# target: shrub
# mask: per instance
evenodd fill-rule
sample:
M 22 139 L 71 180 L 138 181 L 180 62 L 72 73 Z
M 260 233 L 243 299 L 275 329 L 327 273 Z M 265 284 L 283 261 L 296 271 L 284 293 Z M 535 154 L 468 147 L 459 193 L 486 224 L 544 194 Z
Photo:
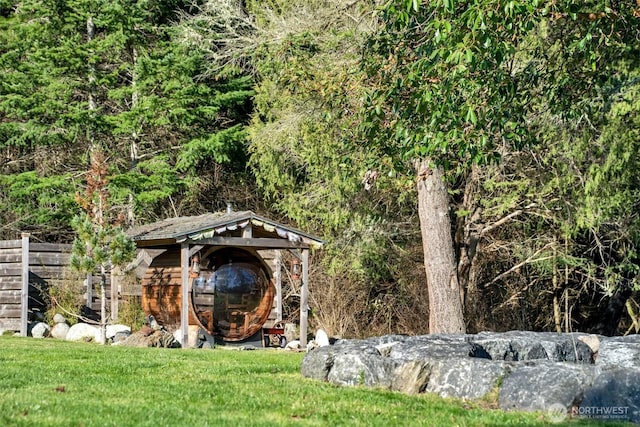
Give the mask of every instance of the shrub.
M 70 324 L 75 324 L 81 314 L 82 308 L 84 304 L 84 276 L 82 276 L 67 270 L 61 279 L 55 280 L 50 280 L 48 284 L 48 309 L 44 317 L 49 324 L 53 324 L 53 317 L 58 313 L 64 316 Z

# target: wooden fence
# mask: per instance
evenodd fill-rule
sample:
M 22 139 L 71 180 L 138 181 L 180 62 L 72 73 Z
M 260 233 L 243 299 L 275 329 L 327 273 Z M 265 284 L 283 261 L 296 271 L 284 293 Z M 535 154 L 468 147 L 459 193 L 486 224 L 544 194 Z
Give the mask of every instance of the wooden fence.
M 69 279 L 68 272 L 70 257 L 71 245 L 30 242 L 29 234 L 23 234 L 21 239 L 15 240 L 0 241 L 0 330 L 10 330 L 19 331 L 21 335 L 26 336 L 29 321 L 35 319 L 39 313 L 44 314 L 47 308 L 48 287 L 57 281 Z M 100 281 L 97 276 L 87 275 L 83 282 L 83 288 L 84 314 L 95 318 L 100 306 L 99 295 L 93 288 Z M 110 283 L 110 277 L 107 275 L 107 297 L 111 296 Z

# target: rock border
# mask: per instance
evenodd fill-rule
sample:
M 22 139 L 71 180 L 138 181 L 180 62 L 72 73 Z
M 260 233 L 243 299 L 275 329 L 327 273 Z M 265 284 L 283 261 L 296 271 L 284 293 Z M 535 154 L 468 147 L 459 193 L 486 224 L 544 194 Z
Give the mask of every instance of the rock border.
M 513 331 L 504 333 L 485 332 L 471 335 L 430 335 L 418 336 L 390 335 L 359 340 L 339 340 L 332 345 L 310 349 L 303 360 L 300 370 L 303 376 L 338 385 L 379 387 L 411 394 L 429 392 L 445 397 L 468 399 L 479 399 L 497 390 L 499 408 L 506 410 L 546 411 L 557 416 L 575 416 L 606 420 L 625 420 L 640 424 L 640 336 L 608 337 L 578 333 L 563 334 L 544 332 Z

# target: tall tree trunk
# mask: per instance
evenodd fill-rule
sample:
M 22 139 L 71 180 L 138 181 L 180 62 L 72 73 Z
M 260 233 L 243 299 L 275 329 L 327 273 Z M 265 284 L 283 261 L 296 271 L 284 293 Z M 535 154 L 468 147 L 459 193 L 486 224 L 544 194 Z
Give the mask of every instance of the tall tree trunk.
M 430 333 L 465 333 L 465 326 L 462 308 L 461 291 L 458 279 L 449 211 L 449 197 L 446 186 L 443 180 L 442 171 L 440 167 L 431 167 L 428 159 L 417 163 L 417 178 L 418 206 L 422 238 L 429 299 L 429 327 Z
M 138 106 L 138 95 L 137 82 L 138 78 L 137 71 L 138 52 L 136 46 L 131 47 L 132 67 L 131 84 L 132 88 L 131 105 L 131 110 L 136 110 Z M 130 156 L 130 170 L 133 171 L 137 168 L 138 158 L 138 133 L 136 128 L 137 124 L 134 122 L 134 128 L 131 135 Z M 128 203 L 126 209 L 126 226 L 129 227 L 133 226 L 135 219 L 135 202 L 133 194 L 131 192 L 128 197 Z

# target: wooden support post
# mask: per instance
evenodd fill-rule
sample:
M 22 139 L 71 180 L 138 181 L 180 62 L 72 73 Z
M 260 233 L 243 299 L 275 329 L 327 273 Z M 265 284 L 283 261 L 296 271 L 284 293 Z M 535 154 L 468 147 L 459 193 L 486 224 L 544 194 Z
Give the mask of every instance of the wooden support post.
M 282 283 L 282 276 L 281 272 L 282 268 L 282 257 L 281 250 L 275 250 L 275 267 L 274 276 L 276 296 L 276 308 L 275 306 L 276 313 L 276 317 L 275 321 L 278 322 L 282 321 L 283 313 Z
M 120 285 L 119 280 L 121 276 L 121 271 L 117 266 L 113 266 L 110 273 L 111 283 L 110 295 L 111 301 L 111 320 L 116 321 L 118 317 L 119 307 L 119 291 Z
M 189 243 L 182 243 L 181 248 L 181 278 L 182 283 L 181 290 L 182 288 L 181 297 L 181 325 L 182 347 L 187 349 L 188 345 L 188 320 L 189 318 L 188 313 L 189 303 L 188 305 L 189 295 Z
M 29 291 L 29 243 L 30 233 L 22 233 L 22 248 L 21 259 L 22 263 L 21 282 L 21 310 L 20 335 L 26 337 L 28 333 L 28 313 Z
M 302 349 L 305 349 L 307 345 L 308 313 L 308 282 L 309 276 L 308 272 L 309 266 L 309 249 L 302 249 L 302 284 L 301 289 L 300 312 L 300 345 Z
M 86 306 L 91 312 L 93 309 L 93 305 L 92 307 L 93 299 L 93 273 L 91 272 L 86 274 L 85 282 L 86 290 Z

